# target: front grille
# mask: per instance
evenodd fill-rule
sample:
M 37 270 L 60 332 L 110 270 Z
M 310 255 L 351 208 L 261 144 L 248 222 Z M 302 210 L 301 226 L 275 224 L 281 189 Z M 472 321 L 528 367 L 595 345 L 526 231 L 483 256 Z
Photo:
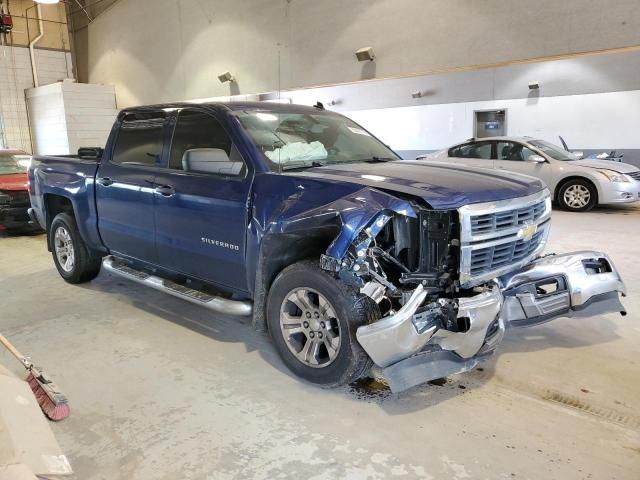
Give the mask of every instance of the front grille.
M 5 195 L 8 195 L 9 199 L 9 205 L 12 207 L 30 206 L 30 201 L 28 192 L 24 191 L 5 191 Z
M 495 213 L 473 216 L 471 219 L 471 231 L 472 235 L 484 234 L 495 232 L 497 233 L 531 223 L 535 223 L 545 212 L 545 200 L 543 199 L 537 203 L 526 207 Z
M 543 231 L 539 231 L 530 238 L 530 240 L 518 240 L 489 247 L 481 248 L 472 251 L 470 270 L 472 276 L 476 276 L 491 272 L 521 261 L 532 255 L 539 245 L 543 235 Z
M 640 170 L 638 170 L 638 171 L 626 174 L 627 175 L 632 178 L 638 181 L 640 181 Z
M 548 235 L 551 210 L 550 196 L 548 190 L 525 197 L 482 204 L 473 204 L 459 208 L 461 231 L 460 266 L 460 284 L 464 289 L 489 281 L 524 265 L 543 250 Z

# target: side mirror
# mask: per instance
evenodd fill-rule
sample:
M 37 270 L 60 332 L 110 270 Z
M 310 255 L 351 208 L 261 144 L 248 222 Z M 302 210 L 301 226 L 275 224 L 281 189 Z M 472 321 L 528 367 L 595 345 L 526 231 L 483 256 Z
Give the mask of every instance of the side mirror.
M 210 148 L 202 148 L 200 149 L 191 149 L 184 152 L 182 159 L 182 164 L 184 172 L 190 172 L 234 176 L 240 175 L 243 167 L 243 162 L 232 162 L 226 152 L 222 149 Z
M 544 163 L 546 162 L 545 158 L 540 155 L 535 154 L 531 154 L 527 159 L 527 161 L 531 162 L 540 163 Z
M 84 147 L 78 149 L 78 158 L 86 160 L 99 160 L 103 157 L 104 149 L 97 147 Z
M 584 157 L 584 152 L 582 151 L 572 151 L 574 152 L 570 152 L 579 159 L 583 159 Z

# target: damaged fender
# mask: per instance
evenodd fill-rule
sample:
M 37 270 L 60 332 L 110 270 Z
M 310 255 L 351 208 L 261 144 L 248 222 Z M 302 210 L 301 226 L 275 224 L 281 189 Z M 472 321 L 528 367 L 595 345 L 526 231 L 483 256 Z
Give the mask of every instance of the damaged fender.
M 367 187 L 349 191 L 341 191 L 345 195 L 319 207 L 308 208 L 309 205 L 317 205 L 317 195 L 327 194 L 313 183 L 296 181 L 293 191 L 289 190 L 289 195 L 282 199 L 278 207 L 267 213 L 254 210 L 248 227 L 251 232 L 247 253 L 248 261 L 255 257 L 257 266 L 255 280 L 249 278 L 249 284 L 254 294 L 254 311 L 253 326 L 258 330 L 264 330 L 264 306 L 266 302 L 266 292 L 278 271 L 296 261 L 314 256 L 318 258 L 329 259 L 337 266 L 347 253 L 352 244 L 365 229 L 380 220 L 370 233 L 374 236 L 395 213 L 415 218 L 416 212 L 410 203 L 382 191 Z M 274 193 L 264 191 L 265 195 Z M 339 269 L 329 268 L 335 272 Z

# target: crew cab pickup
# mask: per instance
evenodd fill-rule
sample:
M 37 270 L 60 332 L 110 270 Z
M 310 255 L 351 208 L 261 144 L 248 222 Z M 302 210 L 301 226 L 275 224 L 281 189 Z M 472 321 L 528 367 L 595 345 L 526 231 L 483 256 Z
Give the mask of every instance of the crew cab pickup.
M 119 114 L 104 149 L 83 149 L 76 157 L 35 156 L 28 171 L 33 216 L 48 233 L 48 245 L 59 273 L 68 283 L 88 282 L 104 270 L 219 312 L 251 316 L 255 329 L 268 331 L 283 362 L 300 378 L 325 386 L 343 385 L 371 372 L 384 376 L 393 390 L 398 392 L 432 379 L 469 370 L 496 349 L 507 326 L 527 326 L 559 317 L 579 317 L 625 311 L 619 299 L 626 289 L 609 256 L 593 251 L 541 256 L 550 228 L 551 198 L 541 181 L 527 176 L 420 161 L 404 161 L 370 133 L 344 116 L 315 107 L 258 103 L 178 104 L 128 108 Z

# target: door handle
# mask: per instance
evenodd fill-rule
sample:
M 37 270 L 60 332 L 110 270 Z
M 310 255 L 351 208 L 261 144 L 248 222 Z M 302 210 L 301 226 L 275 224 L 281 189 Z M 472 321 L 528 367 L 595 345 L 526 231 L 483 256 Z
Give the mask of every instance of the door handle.
M 107 177 L 100 177 L 102 178 L 98 178 L 97 181 L 100 185 L 105 186 L 109 186 L 113 184 L 114 182 L 111 178 Z
M 155 191 L 160 194 L 166 197 L 170 197 L 174 195 L 175 191 L 173 187 L 171 186 L 166 185 L 162 185 L 155 188 Z

